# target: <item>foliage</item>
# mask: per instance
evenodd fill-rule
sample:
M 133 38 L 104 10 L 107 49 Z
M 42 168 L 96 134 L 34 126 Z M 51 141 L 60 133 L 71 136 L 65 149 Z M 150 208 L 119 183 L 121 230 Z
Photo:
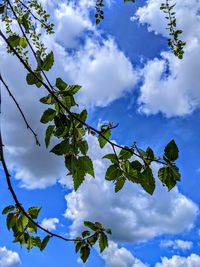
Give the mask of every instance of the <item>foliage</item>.
M 27 71 L 26 81 L 28 85 L 42 86 L 48 94 L 40 100 L 47 108 L 42 115 L 40 122 L 47 125 L 45 138 L 45 142 L 47 149 L 51 144 L 52 137 L 56 138 L 58 143 L 54 146 L 50 148 L 50 152 L 62 157 L 65 165 L 68 171 L 68 175 L 72 176 L 75 192 L 85 180 L 86 174 L 95 177 L 93 163 L 88 154 L 89 145 L 85 136 L 88 134 L 98 137 L 99 146 L 102 148 L 108 143 L 114 152 L 103 156 L 103 159 L 109 160 L 110 164 L 105 174 L 105 180 L 113 182 L 115 192 L 120 191 L 127 182 L 134 184 L 138 184 L 148 193 L 152 195 L 155 189 L 155 180 L 152 165 L 153 162 L 157 163 L 160 167 L 158 171 L 158 176 L 163 185 L 171 190 L 180 179 L 180 175 L 179 170 L 175 163 L 178 158 L 178 148 L 174 140 L 170 141 L 164 149 L 164 153 L 162 157 L 155 156 L 153 150 L 149 147 L 144 150 L 140 148 L 134 143 L 129 146 L 122 146 L 111 141 L 112 131 L 115 127 L 112 122 L 102 125 L 99 130 L 87 124 L 87 110 L 73 109 L 78 106 L 75 100 L 76 93 L 81 89 L 81 85 L 70 85 L 58 76 L 52 85 L 47 76 L 47 72 L 53 67 L 54 61 L 54 56 L 53 51 L 47 52 L 48 51 L 41 39 L 42 33 L 53 34 L 53 24 L 49 22 L 49 16 L 40 3 L 36 0 L 2 0 L 0 3 L 0 14 L 2 23 L 5 27 L 5 31 L 0 30 L 0 36 L 7 46 L 7 51 L 17 57 Z M 7 228 L 13 232 L 14 242 L 19 242 L 21 246 L 25 245 L 29 251 L 33 247 L 37 247 L 42 251 L 53 236 L 67 241 L 71 241 L 75 243 L 75 251 L 80 252 L 80 256 L 84 263 L 88 259 L 90 252 L 90 248 L 98 242 L 101 253 L 108 245 L 107 234 L 111 234 L 111 229 L 104 229 L 102 225 L 97 222 L 94 223 L 87 221 L 83 224 L 88 228 L 82 232 L 82 236 L 73 239 L 69 239 L 51 232 L 44 228 L 36 222 L 40 209 L 39 207 L 31 207 L 26 211 L 20 203 L 11 184 L 10 177 L 4 158 L 2 140 L 0 137 L 1 153 L 1 159 L 9 189 L 13 197 L 15 204 L 7 207 L 3 210 L 3 214 L 7 214 Z M 172 11 L 173 7 L 167 2 L 161 5 L 161 9 L 168 14 L 170 35 L 175 39 L 169 41 L 169 45 L 173 50 L 175 55 L 182 59 L 183 53 L 183 46 L 186 44 L 177 39 L 181 32 L 179 30 L 175 31 L 176 22 Z M 96 1 L 96 25 L 104 18 L 103 11 L 103 0 Z M 27 123 L 24 115 L 14 97 L 11 93 L 1 75 L 0 79 L 12 97 L 28 127 L 32 132 L 38 145 L 37 136 Z M 47 234 L 43 239 L 37 234 L 38 228 Z M 18 26 L 18 30 L 14 31 L 12 26 L 16 22 Z M 35 62 L 31 65 L 30 58 L 34 56 Z M 124 0 L 124 2 L 134 2 L 134 0 Z M 41 32 L 36 31 L 38 27 L 41 27 Z

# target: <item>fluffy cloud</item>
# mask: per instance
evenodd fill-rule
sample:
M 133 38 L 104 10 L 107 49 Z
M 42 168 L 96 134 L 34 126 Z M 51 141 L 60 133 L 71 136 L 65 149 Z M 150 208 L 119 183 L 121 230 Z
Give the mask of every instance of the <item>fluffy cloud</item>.
M 192 248 L 193 244 L 191 241 L 177 240 L 165 240 L 161 241 L 161 242 L 160 246 L 166 248 L 171 248 L 176 249 L 187 250 Z
M 170 259 L 169 259 L 165 257 L 162 258 L 162 262 L 161 263 L 157 263 L 155 267 L 199 267 L 200 265 L 200 256 L 195 254 L 191 254 L 191 255 L 187 257 L 183 257 L 175 255 Z
M 147 266 L 138 259 L 133 256 L 126 248 L 122 247 L 119 248 L 117 244 L 113 242 L 109 242 L 109 247 L 104 251 L 102 255 L 101 255 L 105 262 L 105 267 L 147 267 Z
M 140 106 L 139 111 L 148 114 L 155 114 L 162 112 L 167 117 L 188 115 L 200 106 L 200 77 L 198 73 L 200 58 L 199 54 L 200 46 L 200 24 L 199 1 L 195 0 L 191 1 L 186 1 L 176 0 L 176 13 L 178 28 L 183 29 L 182 39 L 186 41 L 187 45 L 185 49 L 185 55 L 183 60 L 179 60 L 170 52 L 162 52 L 161 57 L 153 59 L 147 63 L 143 71 L 143 75 L 144 79 L 143 84 L 140 89 L 140 95 L 138 102 Z M 144 6 L 138 9 L 136 16 L 141 24 L 147 24 L 149 30 L 167 37 L 168 33 L 165 29 L 167 23 L 159 7 L 162 1 L 149 0 Z
M 65 70 L 74 82 L 80 83 L 83 87 L 78 96 L 78 102 L 88 106 L 99 106 L 103 107 L 122 96 L 126 92 L 132 90 L 137 80 L 137 72 L 133 69 L 132 65 L 128 59 L 117 47 L 117 46 L 113 40 L 109 38 L 101 44 L 91 39 L 88 39 L 84 47 L 74 55 L 68 57 L 68 63 L 65 67 Z
M 18 253 L 8 250 L 6 247 L 0 247 L 0 267 L 15 267 L 19 266 L 21 262 Z
M 84 220 L 98 221 L 102 222 L 104 226 L 112 228 L 113 233 L 112 238 L 115 241 L 132 243 L 146 240 L 165 233 L 170 233 L 174 234 L 191 228 L 198 211 L 197 206 L 190 200 L 184 196 L 175 188 L 169 193 L 158 183 L 157 188 L 153 196 L 150 196 L 146 193 L 138 186 L 127 182 L 123 190 L 116 194 L 113 193 L 114 189 L 113 184 L 104 180 L 104 176 L 107 164 L 105 161 L 99 159 L 103 151 L 99 149 L 94 138 L 89 139 L 91 149 L 90 152 L 94 162 L 96 174 L 96 179 L 89 178 L 81 186 L 81 190 L 71 193 L 66 196 L 67 208 L 65 215 L 67 218 L 72 220 L 71 231 L 71 235 L 76 235 L 82 226 Z M 109 152 L 109 148 L 106 148 L 105 154 Z
M 41 223 L 41 226 L 50 231 L 54 230 L 56 229 L 56 225 L 59 223 L 59 219 L 57 218 L 44 218 Z
M 58 28 L 54 36 L 44 36 L 44 40 L 50 49 L 53 49 L 55 53 L 55 65 L 49 74 L 50 80 L 54 83 L 56 76 L 61 77 L 66 81 L 70 83 L 78 83 L 84 86 L 78 97 L 79 104 L 86 106 L 105 106 L 120 97 L 131 89 L 134 85 L 137 79 L 137 74 L 134 70 L 129 60 L 118 48 L 114 41 L 110 38 L 103 38 L 91 23 L 89 16 L 89 12 L 95 1 L 87 1 L 83 0 L 75 5 L 73 1 L 65 3 L 54 1 L 43 1 L 51 15 Z M 22 186 L 30 189 L 35 188 L 44 188 L 55 183 L 59 179 L 63 178 L 66 173 L 64 166 L 63 161 L 46 150 L 42 141 L 42 147 L 35 147 L 34 141 L 32 137 L 25 127 L 24 123 L 21 119 L 15 106 L 3 88 L 3 121 L 4 125 L 3 134 L 6 152 L 6 158 L 13 173 L 17 179 L 21 181 Z M 45 129 L 39 122 L 44 107 L 38 103 L 38 99 L 44 94 L 43 90 L 27 86 L 25 82 L 25 72 L 23 68 L 14 57 L 7 54 L 4 46 L 0 40 L 0 55 L 1 59 L 0 66 L 3 76 L 22 107 L 33 129 L 38 133 L 40 141 L 43 140 Z M 93 37 L 89 37 L 86 33 L 81 43 L 77 48 L 77 41 L 85 31 L 93 31 Z M 70 47 L 75 46 L 72 54 L 66 48 L 68 42 Z M 64 29 L 70 29 L 70 35 L 62 33 Z M 72 23 L 76 24 L 76 27 L 72 27 Z

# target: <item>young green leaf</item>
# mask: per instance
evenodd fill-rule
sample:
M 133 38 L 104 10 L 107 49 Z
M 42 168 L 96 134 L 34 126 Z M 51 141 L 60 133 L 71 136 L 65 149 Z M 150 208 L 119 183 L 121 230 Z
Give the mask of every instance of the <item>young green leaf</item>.
M 144 171 L 143 172 L 139 174 L 140 182 L 140 183 L 146 192 L 150 194 L 151 195 L 152 195 L 155 189 L 155 179 L 154 179 L 152 171 L 150 167 L 146 167 Z
M 41 118 L 40 122 L 45 124 L 53 120 L 56 114 L 55 110 L 48 108 L 50 109 L 45 110 Z
M 79 156 L 78 162 L 78 166 L 80 169 L 80 170 L 84 171 L 84 172 L 89 174 L 94 177 L 94 171 L 93 164 L 91 160 L 88 156 L 81 156 L 80 158 Z
M 174 140 L 171 140 L 165 148 L 164 153 L 165 151 L 165 157 L 167 157 L 170 161 L 174 161 L 178 159 L 179 151 L 177 146 Z
M 125 179 L 122 175 L 121 177 L 117 178 L 115 185 L 115 191 L 116 193 L 122 189 L 125 183 Z
M 88 245 L 84 245 L 86 246 L 81 247 L 80 252 L 80 256 L 83 262 L 85 263 L 87 260 L 90 254 L 90 249 Z
M 49 146 L 51 137 L 52 137 L 55 126 L 53 125 L 49 125 L 46 131 L 45 138 L 45 142 L 47 148 Z
M 40 250 L 43 251 L 46 247 L 51 237 L 50 235 L 47 235 L 43 240 L 41 243 Z
M 32 219 L 37 219 L 40 211 L 41 209 L 41 207 L 31 207 L 28 209 L 28 213 Z
M 54 55 L 52 51 L 45 57 L 45 58 L 43 62 L 42 69 L 46 71 L 49 71 L 52 67 L 54 63 Z
M 84 221 L 84 225 L 89 228 L 93 230 L 94 231 L 98 230 L 97 229 L 96 225 L 93 223 L 89 221 Z
M 100 134 L 98 138 L 98 139 L 100 147 L 102 148 L 106 145 L 107 141 L 108 140 L 105 140 Z M 102 135 L 107 139 L 109 139 L 111 135 L 111 131 L 112 130 L 108 129 L 104 131 L 101 131 Z
M 117 164 L 112 164 L 114 165 L 110 165 L 108 168 L 106 172 L 105 179 L 110 181 L 112 180 L 116 180 L 121 174 L 121 172 Z
M 104 233 L 103 231 L 101 234 L 100 232 L 99 242 L 99 246 L 101 254 L 105 249 L 107 246 L 108 248 L 108 241 L 107 237 Z
M 124 149 L 121 149 L 121 150 L 118 157 L 119 157 L 120 160 L 125 160 L 131 158 L 131 156 L 134 154 L 130 151 L 128 151 Z
M 14 210 L 15 208 L 15 206 L 11 205 L 9 206 L 8 206 L 3 209 L 2 214 L 6 214 Z

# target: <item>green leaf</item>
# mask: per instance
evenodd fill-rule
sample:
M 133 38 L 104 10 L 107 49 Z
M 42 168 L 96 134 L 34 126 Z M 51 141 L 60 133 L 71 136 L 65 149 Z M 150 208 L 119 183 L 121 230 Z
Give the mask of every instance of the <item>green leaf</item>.
M 91 160 L 88 156 L 81 156 L 80 158 L 79 156 L 78 162 L 78 166 L 80 169 L 80 170 L 84 171 L 84 172 L 89 174 L 94 177 L 94 171 L 93 164 Z
M 45 124 L 53 120 L 56 114 L 55 110 L 48 108 L 50 109 L 45 110 L 41 118 L 40 122 Z
M 119 169 L 118 165 L 116 164 L 112 165 L 110 165 L 107 170 L 106 172 L 105 179 L 111 181 L 111 180 L 115 180 L 121 175 L 121 171 Z
M 35 236 L 37 237 L 32 237 L 33 243 L 33 245 L 38 247 L 40 250 L 41 246 L 41 240 L 39 236 Z
M 61 155 L 73 153 L 73 149 L 71 145 L 68 143 L 69 142 L 65 140 L 61 142 L 53 147 L 50 152 L 51 152 L 57 155 Z
M 89 221 L 84 221 L 84 225 L 89 228 L 93 230 L 94 231 L 96 231 L 97 228 L 95 224 Z
M 46 104 L 50 105 L 54 103 L 54 100 L 51 94 L 50 94 L 46 96 L 41 98 L 40 101 L 41 102 L 45 104 Z
M 164 152 L 166 153 L 164 154 L 166 158 L 167 157 L 170 161 L 176 161 L 174 160 L 178 159 L 179 151 L 177 146 L 174 140 L 171 140 L 165 148 Z
M 53 134 L 53 131 L 55 127 L 54 125 L 49 125 L 46 131 L 45 137 L 45 141 L 46 147 L 48 147 L 50 143 L 50 140 Z
M 87 242 L 91 245 L 89 246 L 93 246 L 97 241 L 98 239 L 98 234 L 97 233 L 87 238 Z
M 90 254 L 90 249 L 88 245 L 84 245 L 86 246 L 81 247 L 80 254 L 80 256 L 83 262 L 85 263 L 87 260 Z
M 143 166 L 138 160 L 134 160 L 136 161 L 132 161 L 130 164 L 132 168 L 140 172 Z
M 125 183 L 125 179 L 122 175 L 121 177 L 117 178 L 115 185 L 115 191 L 116 193 L 122 189 Z
M 19 231 L 20 232 L 24 232 L 24 231 L 26 228 L 28 224 L 29 220 L 25 215 L 21 215 L 17 221 L 17 227 Z
M 84 242 L 82 241 L 80 241 L 76 243 L 75 252 L 77 253 L 84 244 Z
M 27 231 L 31 233 L 36 233 L 37 231 L 37 226 L 30 221 L 29 222 L 27 227 Z
M 5 207 L 2 212 L 2 214 L 6 214 L 14 210 L 15 208 L 16 207 L 12 205 L 8 205 L 10 206 Z
M 105 249 L 107 246 L 108 248 L 108 240 L 106 235 L 102 232 L 101 234 L 100 232 L 99 242 L 99 246 L 101 254 Z
M 175 166 L 171 166 L 173 167 L 166 167 L 160 168 L 158 172 L 158 176 L 161 181 L 164 184 L 162 185 L 166 185 L 169 191 L 175 186 L 177 181 L 181 181 L 180 180 L 181 175 L 180 177 L 179 169 Z
M 9 231 L 14 225 L 15 225 L 17 221 L 17 217 L 15 213 L 9 213 L 7 216 L 7 221 L 6 219 L 7 223 L 7 227 Z
M 28 236 L 28 239 L 26 243 L 26 246 L 28 250 L 31 250 L 34 245 L 32 236 Z
M 152 171 L 150 167 L 146 167 L 144 171 L 143 172 L 139 174 L 140 182 L 140 183 L 146 192 L 152 195 L 155 189 L 155 179 L 154 179 Z
M 22 48 L 26 48 L 28 44 L 25 38 L 26 37 L 20 37 L 19 44 Z
M 86 236 L 90 236 L 90 231 L 86 230 L 82 232 L 82 237 L 85 238 Z
M 54 55 L 52 51 L 45 57 L 45 58 L 42 65 L 42 69 L 46 71 L 49 71 L 52 67 L 54 63 Z
M 85 175 L 85 172 L 81 170 L 77 169 L 76 170 L 73 174 L 72 172 L 74 186 L 74 190 L 77 191 L 81 184 L 83 183 Z
M 57 78 L 56 81 L 56 86 L 60 91 L 61 89 L 61 91 L 66 89 L 68 85 L 60 78 Z
M 116 155 L 114 154 L 107 154 L 102 157 L 103 158 L 109 159 L 112 163 L 118 163 L 118 159 Z
M 42 85 L 40 81 L 44 80 L 43 79 L 40 72 L 39 71 L 35 71 L 33 75 L 33 73 L 28 73 L 26 77 L 27 84 L 30 85 L 36 85 L 37 87 L 41 87 L 41 85 Z
M 51 238 L 50 234 L 49 236 L 48 234 L 43 240 L 41 243 L 40 250 L 41 251 L 43 251 L 46 247 L 48 243 Z
M 88 144 L 86 140 L 82 141 L 79 145 L 79 148 L 80 150 L 83 155 L 86 155 L 88 151 Z
M 83 110 L 80 114 L 79 117 L 82 122 L 85 122 L 87 118 L 87 110 Z
M 125 160 L 131 158 L 131 156 L 134 154 L 132 153 L 131 152 L 124 149 L 121 149 L 121 150 L 118 157 L 119 157 L 120 160 Z
M 5 5 L 0 4 L 0 14 L 3 14 L 5 11 Z
M 105 140 L 100 134 L 98 138 L 98 139 L 100 147 L 102 148 L 106 145 L 107 141 L 108 140 Z M 101 133 L 105 138 L 109 139 L 111 135 L 111 130 L 109 129 L 105 131 L 101 131 Z
M 15 47 L 19 46 L 20 42 L 20 36 L 16 34 L 14 34 L 10 36 L 9 35 L 8 39 L 7 39 L 11 46 L 15 48 Z
M 40 211 L 41 209 L 41 207 L 31 207 L 28 209 L 28 213 L 32 219 L 37 219 Z
M 154 153 L 152 149 L 149 147 L 148 147 L 146 151 L 146 156 L 149 161 L 150 159 L 150 162 L 153 161 L 154 157 Z

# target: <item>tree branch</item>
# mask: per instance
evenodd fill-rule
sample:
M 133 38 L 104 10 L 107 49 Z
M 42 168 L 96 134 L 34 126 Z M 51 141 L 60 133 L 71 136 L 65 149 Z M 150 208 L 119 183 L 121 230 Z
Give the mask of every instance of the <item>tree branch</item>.
M 32 133 L 34 136 L 36 143 L 36 144 L 40 146 L 40 143 L 38 139 L 37 135 L 31 127 L 28 122 L 19 104 L 14 96 L 11 92 L 8 86 L 5 82 L 0 72 L 0 81 L 2 82 L 6 89 L 9 95 L 13 100 L 17 107 L 17 108 L 19 111 L 26 125 L 27 129 L 29 129 Z

